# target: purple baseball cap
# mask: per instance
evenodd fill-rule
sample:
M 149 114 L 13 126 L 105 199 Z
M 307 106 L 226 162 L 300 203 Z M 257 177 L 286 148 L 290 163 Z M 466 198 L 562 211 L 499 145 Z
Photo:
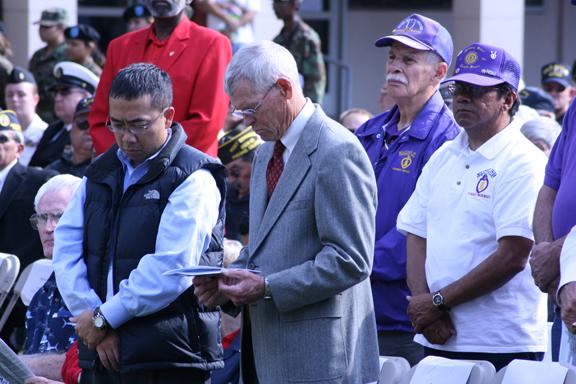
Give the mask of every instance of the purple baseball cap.
M 415 49 L 421 50 L 432 51 L 439 55 L 445 63 L 450 64 L 452 60 L 453 50 L 453 44 L 451 36 L 447 29 L 436 21 L 427 17 L 417 14 L 412 14 L 400 22 L 393 30 L 391 35 L 385 36 L 380 38 L 375 42 L 375 46 L 380 47 L 390 46 L 396 41 Z
M 520 78 L 520 65 L 511 55 L 501 48 L 485 44 L 475 43 L 464 48 L 457 56 L 453 76 L 442 82 L 460 81 L 480 86 L 492 86 L 504 83 L 511 85 L 514 89 L 518 89 Z

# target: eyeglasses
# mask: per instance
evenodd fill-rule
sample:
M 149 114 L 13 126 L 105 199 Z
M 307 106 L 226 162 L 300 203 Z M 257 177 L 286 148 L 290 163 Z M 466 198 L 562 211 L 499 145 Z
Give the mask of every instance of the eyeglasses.
M 125 121 L 117 122 L 112 122 L 109 116 L 106 122 L 106 125 L 111 132 L 120 134 L 124 134 L 126 130 L 132 134 L 136 135 L 143 134 L 162 116 L 163 116 L 169 107 L 166 107 L 161 113 L 151 120 L 147 122 L 137 123 L 129 123 Z
M 5 135 L 0 135 L 0 144 L 4 144 L 12 140 L 12 138 Z
M 59 221 L 63 214 L 62 211 L 58 213 L 53 213 L 33 214 L 29 219 L 31 224 L 34 229 L 38 230 L 42 225 L 42 227 L 46 226 L 48 222 L 52 222 L 55 226 Z
M 245 119 L 246 118 L 253 118 L 257 112 L 264 102 L 266 98 L 272 89 L 276 87 L 276 83 L 274 83 L 266 92 L 262 98 L 257 104 L 254 108 L 250 108 L 242 110 L 236 109 L 234 109 L 232 113 L 231 113 L 233 117 Z
M 449 94 L 452 96 L 462 95 L 466 95 L 475 98 L 480 98 L 489 92 L 501 90 L 496 86 L 479 86 L 467 83 L 460 82 L 456 82 L 450 85 L 449 85 L 447 89 Z
M 82 121 L 75 121 L 74 124 L 77 128 L 78 129 L 84 131 L 89 129 L 89 124 L 88 120 L 84 120 Z

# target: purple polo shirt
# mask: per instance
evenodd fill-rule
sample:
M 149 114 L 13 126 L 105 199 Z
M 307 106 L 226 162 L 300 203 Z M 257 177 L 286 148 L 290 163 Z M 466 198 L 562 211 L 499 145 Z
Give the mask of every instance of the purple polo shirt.
M 396 105 L 390 110 L 371 119 L 357 129 L 356 134 L 366 150 L 374 169 L 378 187 L 378 207 L 376 215 L 376 237 L 374 261 L 371 279 L 378 331 L 401 331 L 414 332 L 406 313 L 407 307 L 406 296 L 410 294 L 406 282 L 406 246 L 405 237 L 396 230 L 396 220 L 398 214 L 410 197 L 423 167 L 433 153 L 446 141 L 455 138 L 460 130 L 453 117 L 452 113 L 446 106 L 438 91 L 428 101 L 409 127 L 398 135 L 397 128 L 399 113 Z
M 553 147 L 547 164 L 544 184 L 558 192 L 554 202 L 552 216 L 552 227 L 554 239 L 560 238 L 568 234 L 570 230 L 576 223 L 576 100 L 571 103 L 567 112 L 564 117 L 563 125 L 561 133 Z

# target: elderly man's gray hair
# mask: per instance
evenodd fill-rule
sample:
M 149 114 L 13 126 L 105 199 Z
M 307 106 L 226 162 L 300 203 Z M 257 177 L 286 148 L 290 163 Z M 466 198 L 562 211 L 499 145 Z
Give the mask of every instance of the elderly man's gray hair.
M 242 80 L 246 81 L 254 88 L 254 92 L 263 93 L 268 89 L 280 78 L 286 78 L 290 79 L 294 87 L 301 89 L 297 66 L 294 58 L 290 52 L 282 46 L 270 41 L 263 41 L 253 44 L 247 45 L 234 54 L 226 72 L 225 79 L 225 89 L 230 96 L 235 87 Z
M 524 123 L 521 128 L 521 132 L 530 140 L 541 140 L 548 144 L 549 147 L 552 148 L 561 131 L 561 127 L 554 119 L 547 117 L 538 117 Z
M 35 211 L 38 212 L 38 205 L 43 196 L 49 193 L 56 192 L 67 189 L 74 193 L 79 186 L 82 180 L 81 178 L 68 174 L 60 174 L 62 175 L 57 175 L 51 178 L 40 187 L 35 197 L 34 202 Z

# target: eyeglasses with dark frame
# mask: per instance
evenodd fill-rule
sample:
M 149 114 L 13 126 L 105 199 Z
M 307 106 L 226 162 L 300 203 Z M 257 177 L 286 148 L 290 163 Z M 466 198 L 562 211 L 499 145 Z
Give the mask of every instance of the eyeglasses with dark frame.
M 492 91 L 501 91 L 502 87 L 498 85 L 494 86 L 479 86 L 463 82 L 454 82 L 447 87 L 448 92 L 452 97 L 459 95 L 465 95 L 469 96 L 473 98 L 481 98 L 486 94 Z
M 263 104 L 270 91 L 275 88 L 277 84 L 275 82 L 266 92 L 262 98 L 257 104 L 254 108 L 250 108 L 242 110 L 237 109 L 232 105 L 234 108 L 233 112 L 231 113 L 233 117 L 245 119 L 246 118 L 253 118 L 257 112 L 258 110 Z
M 110 117 L 107 118 L 106 125 L 111 132 L 121 134 L 125 133 L 127 129 L 127 131 L 135 135 L 144 134 L 159 118 L 165 114 L 169 107 L 165 107 L 161 113 L 151 120 L 142 124 L 134 124 L 123 121 L 121 122 L 121 126 L 111 120 Z
M 1 134 L 0 137 L 0 144 L 4 144 L 12 140 L 13 140 L 13 138 L 6 135 Z
M 31 224 L 34 229 L 37 230 L 41 227 L 45 226 L 49 221 L 56 225 L 59 221 L 63 214 L 63 212 L 59 212 L 57 213 L 53 213 L 33 214 L 29 219 Z

